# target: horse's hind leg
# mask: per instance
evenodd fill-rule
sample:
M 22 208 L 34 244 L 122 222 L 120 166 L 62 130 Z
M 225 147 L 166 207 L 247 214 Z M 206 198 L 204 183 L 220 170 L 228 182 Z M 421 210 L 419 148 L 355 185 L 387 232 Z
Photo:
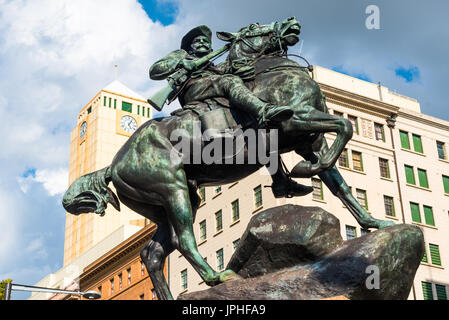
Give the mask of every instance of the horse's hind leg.
M 355 218 L 361 227 L 366 229 L 371 228 L 381 229 L 395 224 L 391 221 L 382 220 L 373 218 L 357 200 L 353 196 L 349 187 L 335 166 L 318 174 L 320 178 L 336 197 L 337 196 L 348 209 Z M 317 152 L 305 152 L 300 155 L 312 162 L 318 162 L 320 157 L 327 153 L 328 149 L 326 140 L 323 138 L 320 150 Z
M 180 169 L 174 175 L 177 181 L 167 186 L 168 191 L 166 195 L 164 207 L 168 216 L 168 218 L 173 227 L 178 240 L 177 243 L 177 248 L 199 274 L 206 284 L 211 285 L 215 285 L 222 282 L 234 279 L 241 278 L 231 270 L 226 270 L 222 272 L 215 272 L 207 263 L 198 251 L 193 229 L 193 214 L 189 194 L 188 186 L 184 170 Z
M 175 237 L 170 225 L 167 222 L 162 224 L 159 224 L 155 233 L 150 242 L 141 250 L 140 254 L 141 258 L 145 265 L 157 294 L 159 300 L 172 300 L 173 298 L 163 273 L 165 259 L 170 253 L 174 251 L 174 247 L 173 243 L 176 242 Z

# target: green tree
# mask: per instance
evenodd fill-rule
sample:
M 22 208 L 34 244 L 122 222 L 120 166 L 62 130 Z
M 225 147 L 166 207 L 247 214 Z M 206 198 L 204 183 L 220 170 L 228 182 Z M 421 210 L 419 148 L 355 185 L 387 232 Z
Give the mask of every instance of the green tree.
M 12 279 L 5 279 L 7 280 L 2 280 L 0 283 L 0 301 L 3 300 L 4 300 L 5 290 L 6 283 L 8 283 L 12 282 Z

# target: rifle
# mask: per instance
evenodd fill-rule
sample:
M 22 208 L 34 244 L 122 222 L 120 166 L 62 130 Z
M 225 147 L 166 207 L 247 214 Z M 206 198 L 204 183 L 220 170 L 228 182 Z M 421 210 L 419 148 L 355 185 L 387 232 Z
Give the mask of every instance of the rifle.
M 189 72 L 182 67 L 168 77 L 168 85 L 158 91 L 149 98 L 147 100 L 148 103 L 158 111 L 161 111 L 165 103 L 171 94 L 176 90 L 177 84 L 177 80 L 188 76 Z M 230 45 L 229 43 L 217 50 L 210 53 L 203 57 L 194 60 L 194 68 L 191 72 L 195 71 L 209 61 L 214 58 L 230 49 Z

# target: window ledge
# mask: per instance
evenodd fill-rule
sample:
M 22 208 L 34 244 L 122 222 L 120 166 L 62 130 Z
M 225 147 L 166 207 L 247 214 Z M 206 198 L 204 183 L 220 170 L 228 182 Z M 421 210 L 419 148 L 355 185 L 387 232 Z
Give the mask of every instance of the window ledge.
M 448 159 L 444 159 L 438 158 L 438 160 L 442 162 L 447 163 L 449 164 L 449 160 Z
M 221 229 L 221 230 L 216 232 L 213 236 L 214 237 L 215 237 L 222 233 L 223 231 L 223 229 Z
M 212 198 L 213 199 L 214 199 L 222 194 L 222 191 L 218 192 L 220 193 L 215 194 Z
M 356 170 L 351 168 L 338 165 L 338 169 L 343 169 L 348 171 L 357 173 L 365 175 L 367 174 L 363 171 Z
M 426 157 L 427 156 L 423 153 L 417 152 L 412 150 L 401 148 L 402 151 L 410 152 L 410 153 Z
M 399 218 L 395 217 L 396 216 L 391 216 L 385 215 L 385 217 L 392 220 L 399 221 Z
M 444 195 L 449 197 L 449 194 L 448 193 L 444 193 Z
M 208 241 L 206 240 L 208 239 L 205 239 L 203 240 L 197 244 L 198 247 Z
M 231 227 L 236 224 L 240 222 L 240 219 L 237 219 L 237 220 L 231 223 L 230 226 Z
M 228 189 L 229 189 L 236 185 L 236 183 L 237 185 L 239 181 L 237 181 L 235 182 L 230 185 L 229 185 Z
M 394 180 L 390 178 L 384 177 L 380 177 L 381 179 L 386 181 L 393 182 L 394 182 Z
M 313 199 L 312 197 L 312 200 L 318 202 L 326 204 L 327 202 L 325 200 L 317 199 Z
M 205 201 L 201 203 L 198 208 L 199 209 L 206 205 L 206 202 Z
M 433 191 L 429 188 L 426 188 L 419 186 L 407 183 L 406 184 L 406 185 L 412 187 L 422 190 L 430 192 L 431 192 Z
M 444 270 L 444 267 L 436 265 L 429 263 L 421 262 L 421 266 L 422 265 L 430 267 L 434 267 L 435 268 Z
M 438 228 L 434 226 L 429 225 L 417 222 L 412 221 L 412 224 L 419 226 L 426 227 L 431 229 L 438 230 Z
M 253 214 L 259 211 L 263 208 L 263 205 L 253 210 L 252 214 Z
M 184 289 L 184 290 L 179 293 L 179 294 L 183 294 L 189 291 L 187 290 L 189 289 Z

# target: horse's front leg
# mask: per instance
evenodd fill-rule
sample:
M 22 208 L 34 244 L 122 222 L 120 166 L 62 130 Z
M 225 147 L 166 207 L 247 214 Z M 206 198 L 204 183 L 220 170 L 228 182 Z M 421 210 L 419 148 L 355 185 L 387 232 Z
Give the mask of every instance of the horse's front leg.
M 373 218 L 357 200 L 353 196 L 349 187 L 340 173 L 334 165 L 331 169 L 319 173 L 320 178 L 335 196 L 337 196 L 347 208 L 355 218 L 361 227 L 365 229 L 374 228 L 379 229 L 394 225 L 395 222 L 383 220 Z M 311 162 L 318 162 L 319 158 L 327 154 L 328 149 L 326 140 L 324 138 L 321 143 L 321 149 L 317 152 L 306 152 L 299 154 Z
M 184 170 L 181 167 L 174 172 L 165 173 L 173 177 L 173 181 L 166 184 L 165 200 L 164 207 L 177 238 L 177 248 L 198 273 L 207 285 L 212 286 L 230 280 L 242 278 L 231 270 L 227 270 L 220 272 L 214 271 L 204 259 L 199 252 L 197 246 L 193 230 L 193 216 L 192 207 L 189 196 L 189 190 Z
M 333 167 L 337 161 L 340 155 L 347 143 L 351 138 L 353 133 L 352 125 L 349 120 L 310 108 L 304 112 L 292 119 L 292 124 L 296 127 L 298 131 L 307 131 L 318 134 L 329 132 L 335 132 L 337 136 L 331 147 L 318 158 L 316 162 L 312 162 L 307 160 L 299 162 L 291 171 L 291 176 L 298 178 L 309 178 Z

